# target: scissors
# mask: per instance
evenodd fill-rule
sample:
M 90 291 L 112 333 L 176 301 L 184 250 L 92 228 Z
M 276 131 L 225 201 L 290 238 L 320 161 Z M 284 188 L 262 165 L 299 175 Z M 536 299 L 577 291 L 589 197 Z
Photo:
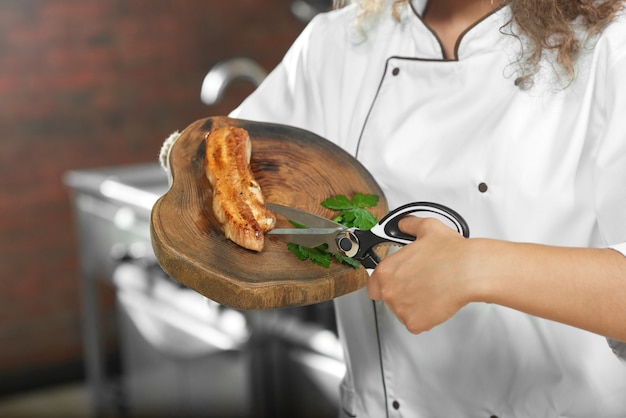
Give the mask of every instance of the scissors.
M 438 218 L 467 238 L 469 237 L 469 228 L 465 220 L 455 211 L 443 205 L 430 202 L 413 202 L 400 207 L 390 212 L 369 230 L 363 230 L 356 228 L 348 228 L 336 222 L 308 212 L 294 208 L 273 204 L 267 204 L 268 208 L 290 220 L 306 227 L 302 228 L 276 228 L 266 233 L 284 241 L 312 248 L 323 244 L 327 244 L 329 252 L 342 254 L 358 261 L 366 268 L 374 269 L 381 260 L 380 256 L 375 252 L 374 247 L 382 243 L 394 244 L 403 246 L 415 241 L 416 237 L 401 232 L 397 224 L 403 217 L 413 214 Z

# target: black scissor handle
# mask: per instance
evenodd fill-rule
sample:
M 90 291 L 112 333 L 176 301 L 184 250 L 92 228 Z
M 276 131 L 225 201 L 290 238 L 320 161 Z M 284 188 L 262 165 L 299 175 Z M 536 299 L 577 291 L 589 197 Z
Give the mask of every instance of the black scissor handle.
M 441 204 L 430 202 L 413 202 L 394 209 L 384 217 L 370 231 L 354 231 L 354 235 L 358 238 L 358 251 L 354 258 L 359 260 L 366 268 L 374 268 L 380 262 L 380 258 L 375 252 L 373 248 L 377 245 L 386 242 L 405 245 L 415 241 L 416 237 L 401 232 L 398 226 L 399 221 L 406 216 L 422 212 L 428 217 L 435 215 L 445 218 L 463 237 L 468 238 L 470 233 L 467 223 L 462 216 L 455 211 Z
M 438 215 L 448 220 L 460 234 L 467 238 L 469 237 L 469 227 L 463 217 L 455 211 L 448 207 L 437 203 L 429 202 L 414 202 L 402 206 L 392 211 L 382 218 L 376 226 L 372 228 L 372 232 L 384 239 L 401 244 L 407 244 L 411 241 L 415 241 L 415 237 L 402 233 L 398 227 L 399 220 L 408 215 L 421 212 L 426 213 L 426 216 Z

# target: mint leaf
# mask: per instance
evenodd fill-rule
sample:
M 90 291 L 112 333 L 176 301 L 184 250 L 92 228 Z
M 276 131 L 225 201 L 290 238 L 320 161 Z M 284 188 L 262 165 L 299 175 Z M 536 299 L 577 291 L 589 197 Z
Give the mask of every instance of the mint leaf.
M 325 248 L 321 250 L 318 246 L 317 248 L 310 249 L 309 255 L 309 259 L 316 264 L 328 268 L 330 265 L 332 254 L 327 252 Z
M 352 196 L 352 200 L 354 207 L 363 208 L 373 208 L 378 204 L 379 198 L 377 195 L 357 193 Z
M 300 229 L 304 229 L 308 228 L 308 227 L 295 221 L 291 220 L 288 221 L 296 228 Z
M 321 204 L 322 206 L 327 208 L 333 210 L 339 211 L 352 208 L 354 206 L 350 199 L 343 195 L 338 195 L 325 200 Z
M 372 228 L 377 222 L 376 217 L 372 215 L 369 211 L 363 208 L 349 208 L 351 209 L 344 210 L 336 217 L 333 220 L 349 228 L 355 227 L 364 230 L 368 230 Z
M 340 262 L 347 264 L 354 268 L 358 268 L 362 265 L 358 262 L 352 258 L 343 255 L 338 253 L 332 253 L 333 257 Z
M 349 228 L 354 227 L 355 215 L 355 213 L 353 209 L 349 209 L 342 211 L 340 215 L 339 216 L 341 219 L 340 223 L 345 226 Z
M 289 243 L 287 245 L 288 250 L 295 254 L 300 260 L 304 260 L 309 259 L 316 264 L 325 267 L 329 267 L 330 265 L 332 255 L 326 251 L 325 246 L 322 246 L 314 248 L 309 248 L 297 244 Z
M 326 208 L 340 212 L 332 220 L 349 228 L 355 227 L 364 230 L 369 230 L 379 221 L 366 208 L 376 207 L 380 198 L 376 195 L 355 193 L 351 199 L 344 195 L 340 195 L 334 196 L 323 201 L 321 205 Z M 360 263 L 353 259 L 340 254 L 332 253 L 327 252 L 327 245 L 323 245 L 315 248 L 309 248 L 295 244 L 289 243 L 287 248 L 301 260 L 308 259 L 314 263 L 324 267 L 329 267 L 332 258 L 356 268 L 360 268 Z M 298 228 L 307 228 L 306 226 L 290 220 L 293 225 Z
M 298 259 L 302 260 L 306 260 L 308 257 L 307 251 L 309 249 L 307 248 L 297 244 L 292 243 L 288 243 L 287 246 L 288 250 L 295 254 Z
M 355 215 L 353 223 L 355 227 L 364 230 L 368 230 L 377 224 L 378 221 L 376 217 L 372 215 L 369 211 L 364 209 L 360 208 L 354 210 L 354 215 Z

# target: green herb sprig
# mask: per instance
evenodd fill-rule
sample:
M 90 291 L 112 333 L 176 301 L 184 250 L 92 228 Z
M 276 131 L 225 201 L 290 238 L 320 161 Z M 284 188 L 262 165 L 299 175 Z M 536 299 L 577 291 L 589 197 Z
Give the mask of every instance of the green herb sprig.
M 321 204 L 323 207 L 340 212 L 333 220 L 334 221 L 350 228 L 354 227 L 365 230 L 371 229 L 378 221 L 375 216 L 370 213 L 366 208 L 373 208 L 378 204 L 379 198 L 377 195 L 356 193 L 352 196 L 352 200 L 343 195 L 338 195 L 325 200 Z
M 344 195 L 337 195 L 320 202 L 323 207 L 339 212 L 332 220 L 349 228 L 355 227 L 364 230 L 370 230 L 378 221 L 374 215 L 366 209 L 375 207 L 378 203 L 379 199 L 378 195 L 356 193 L 350 198 Z M 302 260 L 308 259 L 315 264 L 328 268 L 333 258 L 338 261 L 349 265 L 355 268 L 361 267 L 359 263 L 353 259 L 340 254 L 328 252 L 326 243 L 314 248 L 302 246 L 297 244 L 289 243 L 287 246 L 289 250 Z M 297 227 L 307 227 L 293 222 L 292 224 Z

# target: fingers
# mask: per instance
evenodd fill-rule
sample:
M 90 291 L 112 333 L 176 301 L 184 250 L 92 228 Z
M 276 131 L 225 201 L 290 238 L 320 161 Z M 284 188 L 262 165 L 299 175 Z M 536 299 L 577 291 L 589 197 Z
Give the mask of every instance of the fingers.
M 376 269 L 370 272 L 370 276 L 367 285 L 367 290 L 369 297 L 373 300 L 382 300 L 383 298 L 381 287 L 381 281 L 388 277 L 390 273 L 385 271 L 385 266 L 379 266 Z M 401 231 L 418 237 L 420 236 L 417 234 L 421 232 L 421 222 L 422 218 L 418 218 L 414 216 L 408 216 L 402 219 L 401 219 L 398 225 Z M 391 256 L 386 257 L 390 258 Z
M 394 258 L 393 254 L 387 256 L 371 273 L 367 285 L 368 296 L 373 300 L 384 300 L 386 296 L 388 297 L 389 295 L 384 295 L 383 287 L 384 285 L 387 292 L 390 290 L 390 284 L 393 285 L 394 280 L 397 284 L 397 278 L 395 275 L 390 269 L 394 269 L 395 263 L 390 259 Z
M 382 298 L 381 293 L 380 285 L 378 281 L 377 276 L 372 277 L 373 273 L 372 271 L 370 274 L 370 278 L 368 279 L 367 288 L 368 296 L 373 300 L 379 300 Z
M 462 240 L 461 236 L 437 219 L 408 216 L 399 221 L 398 227 L 402 232 L 415 236 L 416 241 L 385 257 L 370 276 L 367 286 L 368 296 L 374 300 L 382 300 L 411 333 L 417 333 L 426 331 L 449 318 L 459 309 L 460 305 L 453 291 L 458 287 L 451 280 L 459 275 L 451 272 L 451 267 L 455 264 L 454 251 L 441 251 L 451 247 L 452 240 Z
M 408 234 L 418 237 L 418 235 L 421 231 L 422 221 L 426 218 L 422 218 L 415 216 L 406 216 L 398 221 L 398 226 L 401 231 Z
M 403 232 L 414 236 L 418 239 L 425 235 L 434 228 L 444 226 L 440 221 L 434 218 L 424 218 L 416 216 L 406 216 L 400 220 L 398 224 L 399 229 Z

